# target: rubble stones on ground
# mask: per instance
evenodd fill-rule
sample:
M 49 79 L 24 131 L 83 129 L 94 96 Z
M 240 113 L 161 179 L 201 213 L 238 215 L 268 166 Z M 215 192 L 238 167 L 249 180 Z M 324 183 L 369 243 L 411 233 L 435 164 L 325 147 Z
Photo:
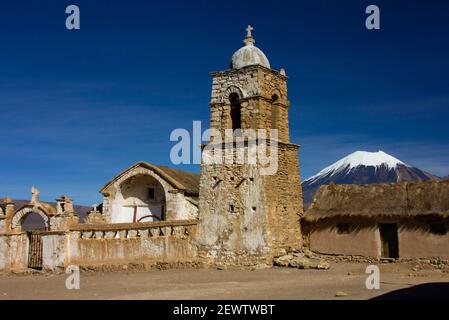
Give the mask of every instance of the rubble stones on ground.
M 293 258 L 293 255 L 289 254 L 274 259 L 274 263 L 276 266 L 287 267 L 288 267 L 290 262 Z
M 290 260 L 289 265 L 290 267 L 302 269 L 309 269 L 313 268 L 313 263 L 308 259 L 304 257 L 297 256 Z
M 338 291 L 337 293 L 336 291 L 335 297 L 345 297 L 349 295 L 347 293 L 342 291 Z
M 274 259 L 274 263 L 276 266 L 297 268 L 300 269 L 315 269 L 326 270 L 330 268 L 330 263 L 325 260 L 315 257 L 313 253 L 309 252 L 294 252 Z
M 308 250 L 303 250 L 302 253 L 307 257 L 322 259 L 329 261 L 340 262 L 351 262 L 371 264 L 386 263 L 393 263 L 397 262 L 404 263 L 409 262 L 420 267 L 424 265 L 429 265 L 436 269 L 443 269 L 449 267 L 449 259 L 439 258 L 409 258 L 389 259 L 368 257 L 353 255 L 330 255 L 314 253 Z
M 330 267 L 330 266 L 329 262 L 328 262 L 324 260 L 320 260 L 320 261 L 317 266 L 316 269 L 325 270 L 329 269 Z
M 293 251 L 291 250 L 285 255 L 274 258 L 274 266 L 286 267 L 288 266 L 303 269 L 329 269 L 330 265 L 329 261 L 340 262 L 351 262 L 371 264 L 384 263 L 407 262 L 413 263 L 414 265 L 411 269 L 412 271 L 417 272 L 421 270 L 425 265 L 431 266 L 433 269 L 449 272 L 449 260 L 440 258 L 426 259 L 387 259 L 349 255 L 350 256 L 342 255 L 324 255 L 316 253 L 304 248 L 302 251 Z

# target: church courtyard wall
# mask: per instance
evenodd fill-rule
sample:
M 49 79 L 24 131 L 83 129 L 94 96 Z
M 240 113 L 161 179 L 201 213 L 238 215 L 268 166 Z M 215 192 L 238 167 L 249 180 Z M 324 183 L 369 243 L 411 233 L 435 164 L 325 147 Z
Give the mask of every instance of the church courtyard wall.
M 41 233 L 42 245 L 42 270 L 47 271 L 63 270 L 71 265 L 87 268 L 99 268 L 103 265 L 122 265 L 132 263 L 157 264 L 164 263 L 164 264 L 195 263 L 197 259 L 196 247 L 193 241 L 196 233 L 197 220 L 185 220 L 183 221 L 171 221 L 130 224 L 112 224 L 94 225 L 82 224 L 65 231 L 49 231 Z M 27 269 L 29 261 L 29 238 L 26 232 L 21 232 L 14 234 L 0 234 L 0 271 L 18 271 Z

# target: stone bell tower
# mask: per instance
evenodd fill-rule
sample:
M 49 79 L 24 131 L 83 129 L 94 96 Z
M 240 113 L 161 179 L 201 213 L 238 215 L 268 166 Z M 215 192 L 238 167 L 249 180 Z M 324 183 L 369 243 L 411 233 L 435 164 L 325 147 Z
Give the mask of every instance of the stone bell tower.
M 213 82 L 210 106 L 211 114 L 210 127 L 217 130 L 224 137 L 226 131 L 242 129 L 234 133 L 246 142 L 239 146 L 235 143 L 224 143 L 211 139 L 208 145 L 203 146 L 203 160 L 201 164 L 198 243 L 200 257 L 207 263 L 217 265 L 271 265 L 274 257 L 281 254 L 286 250 L 301 248 L 301 233 L 299 220 L 303 213 L 303 204 L 298 161 L 298 145 L 290 144 L 288 116 L 287 78 L 284 70 L 276 71 L 272 69 L 266 56 L 256 45 L 252 33 L 252 27 L 248 26 L 244 46 L 233 54 L 229 70 L 211 73 Z M 266 164 L 246 162 L 204 162 L 204 150 L 214 145 L 223 147 L 223 154 L 231 148 L 230 154 L 235 155 L 240 150 L 249 151 L 250 142 L 255 140 L 258 148 L 260 144 L 251 136 L 244 135 L 246 129 L 252 129 L 257 133 L 263 130 L 270 139 L 266 141 L 267 154 L 273 150 L 277 152 L 275 170 L 267 174 L 261 170 Z M 273 133 L 272 129 L 277 130 L 277 138 Z

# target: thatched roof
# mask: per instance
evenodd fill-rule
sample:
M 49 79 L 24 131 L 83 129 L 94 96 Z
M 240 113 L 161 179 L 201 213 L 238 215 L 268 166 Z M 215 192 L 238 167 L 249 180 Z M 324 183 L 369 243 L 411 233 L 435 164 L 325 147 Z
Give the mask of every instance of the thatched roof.
M 449 180 L 440 181 L 432 180 L 432 181 L 406 183 L 359 185 L 324 185 L 320 187 L 316 194 L 313 202 L 305 214 L 305 221 L 314 221 L 322 219 L 337 217 L 351 217 L 373 218 L 383 216 L 404 218 L 418 216 L 432 216 L 449 217 Z
M 142 167 L 151 170 L 157 174 L 165 180 L 176 189 L 185 191 L 186 195 L 195 197 L 199 195 L 199 175 L 192 173 L 183 171 L 176 169 L 170 168 L 166 166 L 158 166 L 145 162 L 141 161 L 130 167 L 125 170 L 115 177 L 104 186 L 100 191 L 102 193 L 112 184 L 126 174 L 131 171 L 138 167 Z
M 160 169 L 168 175 L 182 184 L 186 190 L 186 193 L 193 196 L 199 196 L 199 186 L 200 178 L 198 174 L 196 174 L 171 168 L 166 166 L 158 166 L 159 170 Z

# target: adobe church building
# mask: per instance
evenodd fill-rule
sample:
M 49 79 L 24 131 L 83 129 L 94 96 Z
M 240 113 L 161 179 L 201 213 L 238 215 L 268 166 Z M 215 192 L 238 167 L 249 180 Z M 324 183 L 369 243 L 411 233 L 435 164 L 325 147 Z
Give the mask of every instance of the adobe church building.
M 199 177 L 197 174 L 190 173 L 174 169 L 164 166 L 157 166 L 144 162 L 139 162 L 121 173 L 105 185 L 100 191 L 103 195 L 102 214 L 105 223 L 128 223 L 197 219 L 198 215 Z
M 321 186 L 316 195 L 302 222 L 305 237 L 311 250 L 318 253 L 326 254 L 360 256 L 376 258 L 438 258 L 449 259 L 449 180 L 406 183 L 367 185 L 329 185 Z
M 248 27 L 244 46 L 233 55 L 230 70 L 212 73 L 213 81 L 210 109 L 211 127 L 221 131 L 228 129 L 261 129 L 271 134 L 270 129 L 279 129 L 278 140 L 268 143 L 279 155 L 276 172 L 272 175 L 262 175 L 262 164 L 201 164 L 201 176 L 170 168 L 140 162 L 125 170 L 105 185 L 100 191 L 103 196 L 103 203 L 89 213 L 81 224 L 70 197 L 64 196 L 57 200 L 56 206 L 40 201 L 38 189 L 33 188 L 31 203 L 17 209 L 11 199 L 5 199 L 0 208 L 0 271 L 22 270 L 29 268 L 48 270 L 64 270 L 69 264 L 87 268 L 109 268 L 131 264 L 154 267 L 176 267 L 208 265 L 272 266 L 274 257 L 288 250 L 301 248 L 300 218 L 303 214 L 303 208 L 298 159 L 298 146 L 290 142 L 288 123 L 287 77 L 284 70 L 278 71 L 272 69 L 264 53 L 256 47 L 251 33 L 252 28 Z M 45 230 L 29 232 L 22 230 L 22 224 L 30 214 L 38 214 L 45 223 Z M 242 147 L 248 152 L 249 140 Z

